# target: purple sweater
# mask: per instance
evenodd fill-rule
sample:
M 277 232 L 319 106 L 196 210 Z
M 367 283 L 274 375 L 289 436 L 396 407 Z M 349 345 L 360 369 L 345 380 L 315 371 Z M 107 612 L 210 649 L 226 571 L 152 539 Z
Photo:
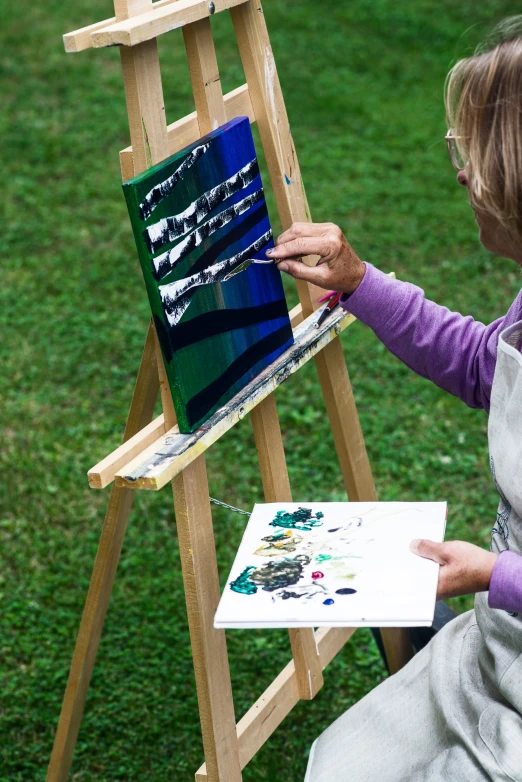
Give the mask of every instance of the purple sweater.
M 489 410 L 499 335 L 503 329 L 522 319 L 522 290 L 518 295 L 505 316 L 486 326 L 469 316 L 463 316 L 426 299 L 422 290 L 415 285 L 395 280 L 367 263 L 364 278 L 354 293 L 341 298 L 341 306 L 370 327 L 389 350 L 420 376 L 429 379 L 440 387 L 463 400 L 469 406 Z M 494 608 L 522 612 L 522 556 L 505 550 L 499 556 L 493 569 L 489 592 L 489 605 Z

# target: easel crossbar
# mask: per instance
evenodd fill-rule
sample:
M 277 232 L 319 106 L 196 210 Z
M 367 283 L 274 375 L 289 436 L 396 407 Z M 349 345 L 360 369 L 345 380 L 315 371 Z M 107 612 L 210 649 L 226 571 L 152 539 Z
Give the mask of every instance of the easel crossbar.
M 189 465 L 289 377 L 333 340 L 356 319 L 340 308 L 319 328 L 315 328 L 319 315 L 315 312 L 294 329 L 294 344 L 231 400 L 208 419 L 205 426 L 190 434 L 180 434 L 177 426 L 172 428 L 115 473 L 115 484 L 122 487 L 158 491 Z M 88 473 L 90 486 L 101 486 L 103 482 L 102 472 L 99 464 Z M 108 459 L 101 463 L 106 468 Z M 113 462 L 120 461 L 112 455 Z M 105 481 L 108 474 L 105 469 Z
M 242 769 L 246 766 L 300 699 L 294 661 L 292 659 L 237 724 L 237 733 L 240 765 Z M 321 628 L 314 633 L 323 671 L 354 633 L 357 628 Z M 205 763 L 196 773 L 195 782 L 209 782 Z
M 197 112 L 195 111 L 168 125 L 167 130 L 168 154 L 171 156 L 200 138 L 200 133 Z M 250 123 L 256 122 L 247 83 L 223 96 L 227 122 L 238 116 L 248 116 Z M 134 176 L 133 150 L 131 145 L 120 152 L 120 163 L 123 181 L 126 181 Z
M 68 34 L 64 37 L 64 44 L 67 52 L 73 52 L 89 48 L 101 48 L 119 45 L 131 47 L 153 39 L 163 34 L 209 17 L 218 12 L 232 8 L 243 3 L 248 0 L 181 0 L 167 0 L 163 3 L 161 0 L 153 5 L 152 9 L 122 21 L 107 20 L 107 26 L 94 25 Z M 87 44 L 90 37 L 90 44 L 81 48 L 75 47 L 74 42 L 77 38 L 81 38 L 82 43 Z

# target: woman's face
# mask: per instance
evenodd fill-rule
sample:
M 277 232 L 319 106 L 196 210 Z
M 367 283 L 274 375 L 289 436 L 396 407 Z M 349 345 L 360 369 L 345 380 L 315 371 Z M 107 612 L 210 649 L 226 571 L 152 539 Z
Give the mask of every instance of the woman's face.
M 457 174 L 457 182 L 462 186 L 468 188 L 469 202 L 475 214 L 476 221 L 479 227 L 479 238 L 483 246 L 488 250 L 503 257 L 514 259 L 522 267 L 522 249 L 514 245 L 507 231 L 494 217 L 480 209 L 480 204 L 476 202 L 470 190 L 468 174 L 466 168 L 461 170 Z

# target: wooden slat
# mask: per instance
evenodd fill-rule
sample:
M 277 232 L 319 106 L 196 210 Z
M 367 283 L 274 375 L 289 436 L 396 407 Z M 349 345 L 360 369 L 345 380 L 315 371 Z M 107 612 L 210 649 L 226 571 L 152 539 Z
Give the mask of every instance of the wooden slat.
M 281 432 L 277 411 L 274 392 L 257 405 L 251 412 L 251 418 L 258 455 L 265 500 L 267 502 L 292 502 L 292 497 Z M 313 628 L 289 629 L 289 635 L 295 667 L 299 694 L 301 699 L 312 700 L 323 685 L 323 678 L 318 649 L 315 642 Z
M 287 229 L 293 222 L 311 220 L 289 123 L 261 3 L 261 0 L 251 0 L 230 10 L 258 128 L 283 229 Z M 305 318 L 318 306 L 318 299 L 325 293 L 322 289 L 303 281 L 296 281 L 297 287 Z M 316 264 L 317 256 L 303 259 L 308 263 Z
M 114 0 L 116 16 L 90 25 L 72 32 L 68 33 L 63 36 L 65 51 L 69 53 L 79 52 L 92 47 L 91 33 L 104 29 L 117 22 L 120 22 L 134 15 L 145 12 L 150 10 L 152 6 L 152 0 Z M 157 0 L 154 4 L 155 9 L 163 8 L 178 0 Z
M 260 0 L 251 0 L 230 10 L 258 127 L 283 228 L 296 221 L 310 221 L 311 218 L 302 182 L 285 106 Z M 360 488 L 363 495 L 376 496 L 348 376 L 338 365 L 345 365 L 340 342 L 336 340 L 317 356 L 316 362 L 323 390 L 327 407 L 345 483 L 352 491 L 350 498 L 356 500 L 355 490 Z M 317 306 L 323 291 L 315 286 L 297 281 L 297 287 L 304 316 L 309 315 Z M 404 630 L 385 630 L 394 660 L 406 659 L 401 654 L 407 647 Z M 316 258 L 304 258 L 305 262 L 315 264 Z
M 214 0 L 212 4 L 207 0 L 179 0 L 163 5 L 155 2 L 153 10 L 122 22 L 115 22 L 104 28 L 94 31 L 91 35 L 92 46 L 98 48 L 119 45 L 127 47 L 132 47 L 156 38 L 165 33 L 208 17 L 215 13 L 221 12 L 248 0 Z
M 112 482 L 117 471 L 127 464 L 150 445 L 158 440 L 165 432 L 164 416 L 161 414 L 140 431 L 88 471 L 88 479 L 90 487 L 96 489 L 103 489 Z
M 159 387 L 159 381 L 155 367 L 155 352 L 154 327 L 151 319 L 148 329 L 139 369 L 123 436 L 123 443 L 127 442 L 146 427 L 150 422 L 158 395 Z
M 149 423 L 158 395 L 159 383 L 156 366 L 156 354 L 154 328 L 151 320 L 149 326 L 134 392 L 126 424 L 122 445 L 106 457 L 88 473 L 89 484 L 93 488 L 103 488 L 111 483 L 117 470 L 128 462 L 161 436 L 165 430 L 163 415 Z
M 408 628 L 380 628 L 381 635 L 385 651 L 386 658 L 391 675 L 395 673 L 407 664 L 412 659 L 414 654 Z
M 225 632 L 214 628 L 213 623 L 220 597 L 220 589 L 205 460 L 202 454 L 174 478 L 172 483 L 176 515 L 176 520 L 193 657 L 204 751 L 210 782 L 242 782 L 233 699 Z M 184 37 L 198 121 L 200 135 L 204 135 L 225 122 L 225 108 L 213 40 L 209 20 L 205 18 L 184 28 Z
M 116 21 L 116 16 L 103 21 L 92 24 L 66 34 L 63 36 L 64 48 L 66 53 L 75 53 L 83 51 L 92 47 L 91 34 L 96 31 L 105 28 Z
M 177 529 L 182 566 L 187 609 L 205 756 L 211 782 L 240 782 L 241 776 L 233 701 L 225 637 L 225 631 L 213 628 L 213 621 L 220 597 L 219 581 L 204 456 L 201 456 L 174 479 L 173 484 Z
M 168 155 L 171 156 L 190 144 L 198 140 L 201 136 L 198 121 L 197 112 L 195 111 L 183 118 L 167 126 L 168 150 Z M 238 116 L 247 116 L 251 123 L 255 122 L 253 110 L 248 91 L 248 87 L 246 84 L 224 95 L 226 118 L 226 122 Z M 132 156 L 132 145 L 120 151 L 120 163 L 123 181 L 126 181 L 134 176 L 134 166 Z
M 334 340 L 315 356 L 315 360 L 343 478 L 349 499 L 353 501 L 372 501 L 377 499 L 376 492 L 362 432 L 340 341 Z M 381 630 L 390 672 L 394 673 L 411 659 L 413 652 L 407 628 L 382 628 Z
M 133 150 L 133 161 L 134 175 L 140 173 L 168 156 L 167 129 L 157 46 L 157 42 L 153 40 L 143 44 L 132 51 L 124 48 L 120 50 L 131 139 Z
M 205 18 L 183 27 L 183 33 L 200 135 L 202 137 L 226 123 L 226 112 L 219 72 L 209 19 Z
M 304 318 L 303 314 L 302 305 L 298 304 L 293 308 L 289 312 L 289 317 L 293 330 L 299 324 L 303 322 Z
M 66 782 L 69 772 L 105 618 L 112 590 L 133 499 L 133 492 L 113 486 L 111 493 L 76 644 L 46 779 L 50 782 Z M 124 436 L 129 441 L 152 417 L 158 391 L 158 380 L 156 371 L 150 371 L 154 361 L 154 342 L 152 326 L 148 332 Z
M 158 490 L 195 459 L 282 383 L 351 324 L 356 319 L 339 308 L 318 330 L 314 327 L 319 315 L 313 314 L 294 331 L 295 343 L 231 400 L 205 422 L 205 426 L 190 434 L 180 434 L 176 428 L 172 430 L 116 474 L 115 479 L 117 485 L 149 490 Z
M 89 470 L 88 479 L 90 487 L 94 489 L 102 489 L 111 483 L 118 471 L 126 466 L 148 447 L 162 437 L 165 431 L 164 416 L 162 414 L 131 438 L 120 446 Z M 303 321 L 301 305 L 297 305 L 289 312 L 290 322 L 294 326 Z M 155 367 L 155 356 L 153 356 Z
M 337 340 L 329 344 L 315 358 L 324 399 L 328 414 L 341 469 L 348 496 L 351 501 L 373 501 L 377 499 L 375 488 L 360 424 L 358 417 L 341 343 Z
M 241 768 L 244 768 L 300 699 L 294 662 L 292 660 L 276 678 L 237 724 L 237 730 Z M 354 633 L 356 628 L 322 628 L 314 633 L 319 653 L 323 671 Z M 209 782 L 205 763 L 196 773 L 196 782 Z

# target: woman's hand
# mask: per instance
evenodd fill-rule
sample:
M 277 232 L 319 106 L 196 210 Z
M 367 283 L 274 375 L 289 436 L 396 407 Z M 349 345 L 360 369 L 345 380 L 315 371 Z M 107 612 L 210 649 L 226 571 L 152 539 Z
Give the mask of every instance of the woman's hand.
M 437 600 L 489 590 L 492 571 L 498 555 L 466 542 L 460 541 L 451 541 L 440 543 L 425 539 L 412 541 L 410 547 L 413 552 L 421 557 L 430 559 L 440 564 L 437 594 Z
M 364 276 L 366 267 L 353 250 L 339 227 L 331 223 L 294 223 L 288 230 L 278 237 L 275 248 L 267 251 L 267 257 L 275 259 L 281 271 L 287 272 L 296 279 L 302 279 L 329 290 L 339 291 L 349 294 L 354 292 Z M 301 261 L 301 256 L 320 255 L 317 266 L 309 266 Z

